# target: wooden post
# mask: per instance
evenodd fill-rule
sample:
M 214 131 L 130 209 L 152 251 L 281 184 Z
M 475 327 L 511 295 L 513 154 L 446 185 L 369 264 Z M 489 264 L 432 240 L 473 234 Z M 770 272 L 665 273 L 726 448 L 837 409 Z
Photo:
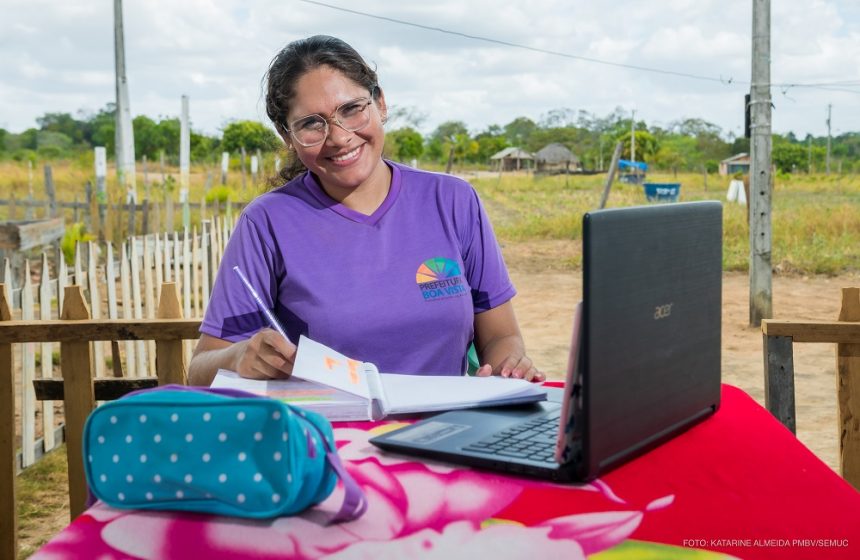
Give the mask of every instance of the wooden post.
M 0 343 L 0 457 L 0 518 L 0 558 L 17 558 L 17 514 L 16 483 L 17 461 L 16 457 L 14 360 L 11 343 Z M 9 302 L 6 295 L 7 291 L 5 284 L 0 284 L 0 321 L 7 321 L 12 319 Z
M 93 204 L 92 202 L 90 211 L 94 225 L 94 231 L 97 231 L 99 242 L 105 242 L 105 231 L 106 219 L 105 215 L 108 201 L 106 186 L 107 163 L 106 158 L 106 148 L 99 146 L 94 148 L 94 163 L 96 179 L 96 190 Z
M 47 254 L 43 252 L 41 256 L 41 270 L 39 294 L 40 320 L 52 320 L 52 293 L 50 285 L 50 270 Z M 54 428 L 54 416 L 53 401 L 42 401 L 43 421 L 43 436 L 45 453 L 55 447 Z M 42 342 L 40 351 L 41 357 L 41 379 L 47 379 L 53 378 L 53 344 L 49 342 Z
M 92 377 L 92 355 L 89 341 L 76 341 L 74 342 L 61 342 L 61 370 L 64 382 L 64 403 L 68 465 L 68 479 L 70 502 L 70 516 L 72 520 L 85 510 L 87 498 L 87 489 L 82 448 L 83 428 L 86 420 L 95 405 Z M 64 306 L 61 319 L 68 320 L 89 319 L 89 312 L 80 285 L 66 287 Z
M 229 152 L 222 152 L 221 165 L 221 185 L 226 185 L 229 166 Z
M 246 151 L 244 146 L 242 146 L 241 149 L 240 165 L 241 169 L 241 184 L 242 192 L 244 193 L 246 189 L 246 171 L 245 167 L 246 157 Z
M 36 400 L 33 382 L 35 378 L 35 342 L 26 342 L 21 345 L 22 350 L 21 355 L 21 407 L 22 467 L 28 467 L 36 461 L 35 450 Z M 32 321 L 35 317 L 33 288 L 30 271 L 29 260 L 25 260 L 24 279 L 21 290 L 21 320 Z
M 116 287 L 116 273 L 113 256 L 113 245 L 109 241 L 106 245 L 106 251 L 105 272 L 107 292 L 108 314 L 108 319 L 118 319 L 118 313 Z M 121 357 L 118 340 L 111 341 L 112 371 L 114 377 L 123 377 Z
M 794 434 L 796 430 L 796 423 L 793 356 L 793 338 L 789 336 L 770 336 L 763 333 L 764 361 L 764 375 L 765 407 L 784 425 Z
M 133 201 L 128 203 L 128 209 L 129 215 L 127 236 L 132 237 L 136 235 L 136 216 L 137 206 L 136 202 Z
M 91 181 L 87 181 L 85 185 L 85 209 L 84 213 L 85 217 L 85 225 L 88 232 L 93 232 L 93 215 L 92 208 L 93 198 L 92 185 Z
M 141 229 L 144 236 L 150 233 L 149 222 L 149 200 L 148 198 L 143 201 L 142 208 L 142 225 Z
M 860 491 L 860 344 L 837 344 L 837 379 L 839 446 L 839 463 L 843 478 Z M 841 309 L 838 320 L 848 322 L 860 322 L 860 288 L 843 288 Z
M 187 384 L 185 361 L 183 353 L 183 341 L 179 340 L 164 341 L 160 340 L 156 342 L 156 367 L 160 385 L 171 384 Z M 174 282 L 166 282 L 162 285 L 157 314 L 158 319 L 182 318 L 182 311 L 178 296 L 177 287 Z
M 56 195 L 52 175 L 52 169 L 50 165 L 46 164 L 44 167 L 45 188 L 48 199 L 49 217 L 53 218 L 57 216 L 57 210 Z
M 623 142 L 618 142 L 614 151 L 609 170 L 608 170 L 603 192 L 599 208 L 605 208 L 605 207 L 618 165 L 618 163 L 623 147 Z
M 17 199 L 16 195 L 13 191 L 10 196 L 10 200 L 8 214 L 8 221 L 15 221 L 17 217 Z
M 28 159 L 28 197 L 27 199 L 28 203 L 25 212 L 25 219 L 29 220 L 33 219 L 34 215 L 34 208 L 35 204 L 33 184 L 33 162 Z
M 101 295 L 99 287 L 97 267 L 96 245 L 91 241 L 87 241 L 87 287 L 90 299 L 90 317 L 94 319 L 98 319 L 102 317 L 101 308 Z M 103 377 L 105 368 L 104 351 L 104 342 L 98 341 L 93 343 L 94 357 L 94 375 L 97 377 Z M 82 285 L 82 281 L 76 281 L 76 284 Z M 79 245 L 79 251 L 83 246 Z

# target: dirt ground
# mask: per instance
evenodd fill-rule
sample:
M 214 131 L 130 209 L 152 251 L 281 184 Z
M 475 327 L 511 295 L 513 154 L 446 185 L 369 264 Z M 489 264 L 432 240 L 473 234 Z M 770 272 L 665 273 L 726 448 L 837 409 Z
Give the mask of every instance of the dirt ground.
M 551 378 L 562 378 L 565 370 L 571 330 L 573 306 L 582 296 L 581 271 L 562 271 L 554 264 L 572 257 L 570 242 L 549 241 L 505 246 L 503 250 L 518 294 L 513 301 L 530 357 Z M 794 349 L 797 436 L 804 444 L 833 469 L 837 471 L 836 368 L 835 344 L 795 344 Z M 747 273 L 725 273 L 723 281 L 722 353 L 722 381 L 739 387 L 764 405 L 762 330 L 749 326 L 749 282 Z M 796 319 L 835 320 L 839 313 L 842 287 L 860 286 L 860 274 L 834 277 L 773 276 L 773 299 L 774 319 Z

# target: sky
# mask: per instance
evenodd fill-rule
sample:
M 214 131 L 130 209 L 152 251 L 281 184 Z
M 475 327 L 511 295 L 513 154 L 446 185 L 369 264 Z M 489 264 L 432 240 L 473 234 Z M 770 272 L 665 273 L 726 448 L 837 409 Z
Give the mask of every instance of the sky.
M 179 116 L 181 94 L 189 95 L 192 129 L 215 136 L 230 121 L 244 119 L 266 121 L 260 84 L 270 60 L 289 41 L 316 34 L 334 35 L 348 42 L 377 69 L 388 104 L 424 117 L 418 129 L 427 134 L 442 122 L 459 119 L 474 133 L 523 115 L 536 121 L 556 108 L 605 116 L 619 107 L 649 125 L 665 127 L 683 118 L 701 118 L 720 126 L 726 137 L 743 134 L 743 100 L 751 78 L 752 0 L 616 0 L 610 3 L 591 0 L 402 0 L 325 1 L 330 7 L 302 0 L 124 0 L 125 55 L 132 115 L 144 114 L 153 118 Z M 16 133 L 36 125 L 36 118 L 47 112 L 94 113 L 115 100 L 113 6 L 110 0 L 0 0 L 0 127 Z M 832 105 L 832 134 L 860 131 L 860 3 L 856 0 L 774 0 L 771 5 L 773 125 L 774 132 L 825 135 L 828 104 Z M 826 84 L 810 88 L 787 84 Z M 358 10 L 374 17 L 343 11 Z

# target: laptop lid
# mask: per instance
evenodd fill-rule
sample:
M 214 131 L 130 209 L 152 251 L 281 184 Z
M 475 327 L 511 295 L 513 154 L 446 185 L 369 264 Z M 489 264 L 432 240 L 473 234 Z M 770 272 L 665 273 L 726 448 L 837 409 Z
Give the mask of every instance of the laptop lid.
M 451 411 L 369 440 L 381 448 L 465 464 L 561 480 L 589 480 L 677 434 L 717 409 L 720 394 L 721 264 L 721 205 L 715 201 L 594 211 L 583 217 L 583 300 L 575 310 L 561 418 L 556 420 L 557 432 L 552 445 L 557 462 L 542 463 L 474 451 L 473 443 L 506 426 L 519 425 L 557 410 L 558 404 L 551 402 L 533 406 Z
M 579 360 L 582 382 L 582 400 L 574 400 L 581 410 L 575 410 L 582 436 L 581 478 L 592 478 L 615 465 L 654 446 L 717 409 L 720 396 L 720 356 L 722 253 L 722 206 L 716 200 L 602 210 L 585 214 L 583 221 L 583 277 L 582 342 Z

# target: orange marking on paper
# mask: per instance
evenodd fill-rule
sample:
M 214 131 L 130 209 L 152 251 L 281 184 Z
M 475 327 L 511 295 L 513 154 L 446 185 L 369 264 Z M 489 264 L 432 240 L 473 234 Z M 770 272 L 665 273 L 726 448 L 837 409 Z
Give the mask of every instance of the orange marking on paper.
M 347 359 L 348 369 L 351 383 L 356 385 L 359 384 L 359 378 L 357 368 L 361 362 L 351 359 Z
M 331 370 L 339 366 L 340 366 L 340 361 L 334 358 L 328 357 L 324 357 L 324 359 L 325 367 L 329 370 Z

